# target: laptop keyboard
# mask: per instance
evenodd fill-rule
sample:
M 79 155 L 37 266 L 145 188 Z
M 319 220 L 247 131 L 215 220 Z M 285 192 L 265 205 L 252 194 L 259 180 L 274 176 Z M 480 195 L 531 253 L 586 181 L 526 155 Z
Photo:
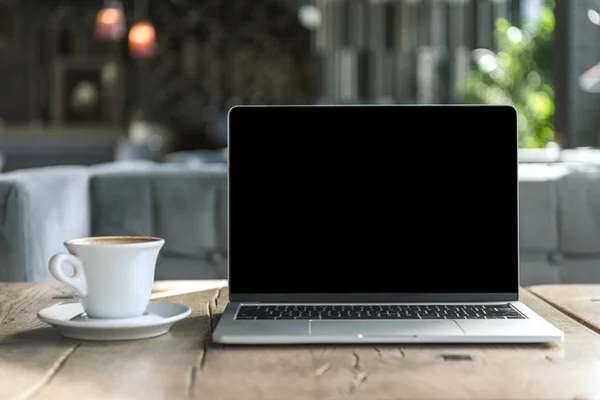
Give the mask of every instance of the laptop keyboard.
M 303 319 L 324 320 L 347 320 L 418 319 L 527 319 L 519 311 L 509 304 L 500 305 L 243 305 L 239 306 L 236 319 L 241 320 L 299 320 Z

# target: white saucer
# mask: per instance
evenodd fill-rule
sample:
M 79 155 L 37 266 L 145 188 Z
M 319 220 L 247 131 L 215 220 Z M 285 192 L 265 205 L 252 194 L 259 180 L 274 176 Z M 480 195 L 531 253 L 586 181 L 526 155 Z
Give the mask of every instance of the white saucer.
M 172 325 L 190 315 L 191 309 L 185 305 L 168 302 L 150 302 L 144 315 L 136 318 L 116 319 L 94 319 L 87 317 L 80 303 L 62 304 L 49 307 L 42 310 L 38 313 L 38 318 L 58 329 L 63 336 L 75 339 L 106 341 L 142 339 L 163 335 L 168 332 Z

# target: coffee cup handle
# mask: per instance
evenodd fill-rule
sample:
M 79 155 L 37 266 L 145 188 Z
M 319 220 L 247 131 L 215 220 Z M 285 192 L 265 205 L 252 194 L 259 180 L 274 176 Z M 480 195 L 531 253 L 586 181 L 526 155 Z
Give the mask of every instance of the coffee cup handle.
M 83 265 L 80 259 L 72 254 L 64 253 L 58 253 L 51 257 L 49 264 L 49 273 L 57 280 L 67 284 L 74 288 L 79 296 L 83 297 L 87 295 L 87 284 L 83 270 Z M 74 270 L 74 276 L 69 276 L 65 273 L 63 268 L 64 264 L 70 264 Z

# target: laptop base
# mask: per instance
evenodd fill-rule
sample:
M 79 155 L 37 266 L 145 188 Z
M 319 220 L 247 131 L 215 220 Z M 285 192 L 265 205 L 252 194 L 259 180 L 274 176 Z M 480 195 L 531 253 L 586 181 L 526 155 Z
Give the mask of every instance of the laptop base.
M 234 319 L 240 303 L 229 303 L 212 336 L 215 343 L 256 345 L 267 344 L 366 344 L 389 343 L 497 343 L 544 343 L 564 340 L 564 334 L 520 302 L 510 303 L 528 318 L 524 319 L 470 319 L 450 320 L 446 319 L 424 320 L 240 320 Z

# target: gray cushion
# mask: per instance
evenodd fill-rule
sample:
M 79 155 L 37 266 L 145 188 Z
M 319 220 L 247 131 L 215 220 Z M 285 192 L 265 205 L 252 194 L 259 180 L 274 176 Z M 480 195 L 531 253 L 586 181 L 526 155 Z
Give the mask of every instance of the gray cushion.
M 522 181 L 519 188 L 520 204 L 519 235 L 521 249 L 526 250 L 553 250 L 558 248 L 558 201 L 555 181 Z
M 578 171 L 565 176 L 558 180 L 559 211 L 560 245 L 561 251 L 567 254 L 590 255 L 600 254 L 600 172 L 594 171 Z
M 561 271 L 561 283 L 572 284 L 577 284 L 600 283 L 600 258 L 581 258 L 583 259 L 575 258 L 565 257 Z
M 93 176 L 90 181 L 91 203 L 91 227 L 93 236 L 131 235 L 129 236 L 150 236 L 154 234 L 152 215 L 152 194 L 148 174 L 131 172 L 122 173 L 110 171 Z
M 520 265 L 520 282 L 521 286 L 525 286 L 543 284 L 556 284 L 561 282 L 561 265 L 558 259 L 552 257 L 548 254 L 544 253 L 535 253 L 523 252 L 521 254 Z
M 520 246 L 523 251 L 553 251 L 558 249 L 558 197 L 556 179 L 564 174 L 568 173 L 568 169 L 559 166 L 519 165 L 519 172 L 520 220 L 520 230 L 519 234 Z
M 180 166 L 164 166 L 132 171 L 104 171 L 93 175 L 91 182 L 92 218 L 92 231 L 94 235 L 150 235 L 162 237 L 166 240 L 162 251 L 181 256 L 206 258 L 216 251 L 226 252 L 226 168 L 187 168 Z
M 90 232 L 89 225 L 89 208 L 88 169 L 83 167 L 48 167 L 44 168 L 21 170 L 0 175 L 0 250 L 0 281 L 21 281 L 40 282 L 53 280 L 47 270 L 47 264 L 50 257 L 57 252 L 66 252 L 62 242 L 68 239 L 88 236 Z

